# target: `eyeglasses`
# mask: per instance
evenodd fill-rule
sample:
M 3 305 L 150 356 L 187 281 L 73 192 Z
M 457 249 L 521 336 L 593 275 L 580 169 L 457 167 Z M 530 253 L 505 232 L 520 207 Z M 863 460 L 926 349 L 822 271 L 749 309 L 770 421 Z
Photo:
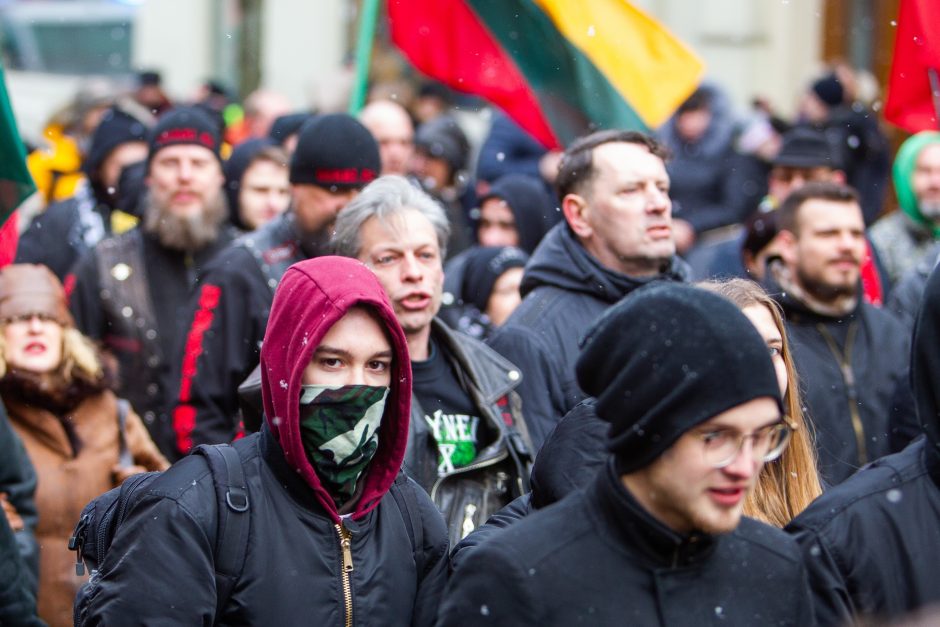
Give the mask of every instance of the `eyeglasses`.
M 697 433 L 704 445 L 703 451 L 705 460 L 712 468 L 720 469 L 728 466 L 738 457 L 746 439 L 750 441 L 752 454 L 756 458 L 764 462 L 768 462 L 778 458 L 784 451 L 790 439 L 792 432 L 791 426 L 786 421 L 782 421 L 757 430 L 749 434 L 742 434 L 729 429 L 715 429 Z

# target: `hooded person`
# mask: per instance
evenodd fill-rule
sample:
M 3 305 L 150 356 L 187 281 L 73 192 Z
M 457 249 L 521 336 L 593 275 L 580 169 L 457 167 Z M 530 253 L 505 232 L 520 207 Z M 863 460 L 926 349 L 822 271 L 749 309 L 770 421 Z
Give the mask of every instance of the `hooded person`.
M 280 215 L 287 209 L 290 199 L 288 176 L 288 154 L 271 138 L 256 138 L 244 141 L 234 149 L 224 165 L 225 190 L 231 223 L 241 231 L 253 231 Z
M 607 444 L 612 455 L 589 484 L 491 537 L 459 562 L 445 593 L 439 625 L 570 625 L 588 619 L 591 624 L 644 624 L 685 625 L 706 617 L 719 624 L 809 625 L 810 606 L 805 571 L 796 546 L 783 532 L 741 516 L 744 498 L 754 484 L 764 462 L 778 457 L 787 443 L 778 383 L 763 339 L 738 308 L 721 297 L 690 286 L 662 283 L 641 288 L 606 311 L 590 330 L 576 368 L 581 388 L 596 398 L 595 411 L 609 426 Z
M 914 393 L 917 418 L 924 433 L 899 453 L 884 457 L 865 467 L 843 483 L 827 491 L 789 525 L 787 530 L 795 535 L 803 550 L 813 592 L 817 625 L 851 624 L 873 617 L 890 621 L 940 601 L 940 589 L 936 582 L 937 563 L 940 559 L 940 357 L 936 349 L 940 340 L 940 272 L 935 269 L 929 278 L 915 327 L 911 358 L 911 382 Z
M 906 272 L 917 265 L 940 235 L 940 133 L 933 131 L 923 131 L 908 138 L 899 148 L 892 167 L 892 178 L 900 210 L 881 217 L 869 230 L 869 237 L 893 284 L 897 283 Z
M 105 237 L 122 233 L 136 225 L 137 220 L 117 206 L 121 171 L 126 166 L 147 157 L 147 134 L 153 123 L 152 116 L 135 104 L 125 102 L 110 108 L 105 112 L 92 137 L 90 147 L 82 166 L 89 184 L 79 186 L 72 196 L 49 206 L 31 222 L 27 230 L 21 235 L 16 252 L 16 263 L 41 263 L 49 267 L 61 281 L 79 257 Z
M 378 616 L 387 625 L 432 625 L 447 571 L 447 539 L 443 521 L 427 496 L 399 471 L 406 447 L 411 396 L 411 371 L 405 336 L 375 275 L 359 262 L 347 258 L 325 257 L 297 263 L 286 272 L 274 298 L 261 358 L 265 427 L 233 444 L 241 460 L 247 486 L 250 522 L 244 567 L 228 598 L 219 600 L 214 582 L 212 548 L 216 534 L 216 489 L 200 455 L 190 456 L 159 478 L 121 526 L 105 560 L 88 614 L 91 623 L 170 622 L 177 624 L 354 624 Z M 271 566 L 290 576 L 273 578 Z M 151 590 L 146 596 L 133 591 Z
M 531 255 L 547 232 L 563 218 L 557 204 L 539 180 L 522 174 L 510 174 L 498 179 L 479 200 L 480 216 L 477 227 L 477 238 L 481 246 L 515 246 Z

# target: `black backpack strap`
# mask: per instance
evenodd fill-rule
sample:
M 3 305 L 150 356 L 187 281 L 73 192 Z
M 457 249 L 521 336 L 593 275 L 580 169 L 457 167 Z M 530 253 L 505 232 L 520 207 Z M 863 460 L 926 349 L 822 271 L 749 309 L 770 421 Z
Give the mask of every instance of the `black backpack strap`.
M 218 511 L 218 520 L 217 543 L 215 549 L 215 562 L 217 590 L 217 617 L 225 605 L 244 567 L 249 530 L 249 495 L 241 460 L 236 450 L 228 444 L 200 445 L 193 451 L 205 458 L 212 474 L 217 495 Z
M 424 577 L 426 565 L 424 561 L 423 538 L 423 525 L 420 520 L 419 507 L 413 485 L 403 473 L 399 473 L 395 483 L 398 489 L 392 489 L 392 493 L 404 522 L 412 544 L 413 552 L 419 584 Z M 418 521 L 414 521 L 417 515 Z

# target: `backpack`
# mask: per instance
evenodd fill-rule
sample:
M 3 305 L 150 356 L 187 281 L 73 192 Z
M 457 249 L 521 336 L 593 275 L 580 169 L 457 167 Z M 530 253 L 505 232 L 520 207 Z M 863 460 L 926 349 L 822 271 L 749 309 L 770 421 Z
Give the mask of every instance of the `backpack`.
M 217 542 L 214 550 L 218 596 L 217 609 L 222 610 L 244 565 L 250 518 L 247 514 L 249 507 L 248 491 L 240 458 L 236 450 L 227 444 L 197 446 L 193 453 L 204 457 L 212 476 L 218 501 L 218 521 Z M 74 601 L 74 625 L 84 625 L 89 604 L 101 575 L 100 569 L 115 536 L 128 514 L 163 473 L 159 472 L 148 472 L 131 476 L 119 486 L 92 500 L 84 509 L 69 541 L 69 549 L 76 551 L 76 573 L 81 576 L 85 574 L 86 564 L 91 574 L 89 580 L 81 586 Z

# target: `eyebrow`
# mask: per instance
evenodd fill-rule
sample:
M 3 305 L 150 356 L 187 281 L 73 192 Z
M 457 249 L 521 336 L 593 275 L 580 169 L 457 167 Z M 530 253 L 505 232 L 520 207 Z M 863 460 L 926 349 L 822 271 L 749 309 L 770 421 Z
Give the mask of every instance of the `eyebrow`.
M 716 424 L 700 425 L 700 429 L 711 430 L 731 430 L 740 432 L 739 428 L 729 425 L 714 423 Z M 752 430 L 755 431 L 774 425 L 784 420 L 784 416 L 780 414 L 780 416 L 765 423 Z
M 337 355 L 348 359 L 352 357 L 352 354 L 347 350 L 326 345 L 321 345 L 314 351 L 314 355 L 321 355 L 325 353 L 328 354 Z M 385 350 L 374 353 L 369 358 L 383 357 L 392 358 L 393 354 L 391 350 Z

